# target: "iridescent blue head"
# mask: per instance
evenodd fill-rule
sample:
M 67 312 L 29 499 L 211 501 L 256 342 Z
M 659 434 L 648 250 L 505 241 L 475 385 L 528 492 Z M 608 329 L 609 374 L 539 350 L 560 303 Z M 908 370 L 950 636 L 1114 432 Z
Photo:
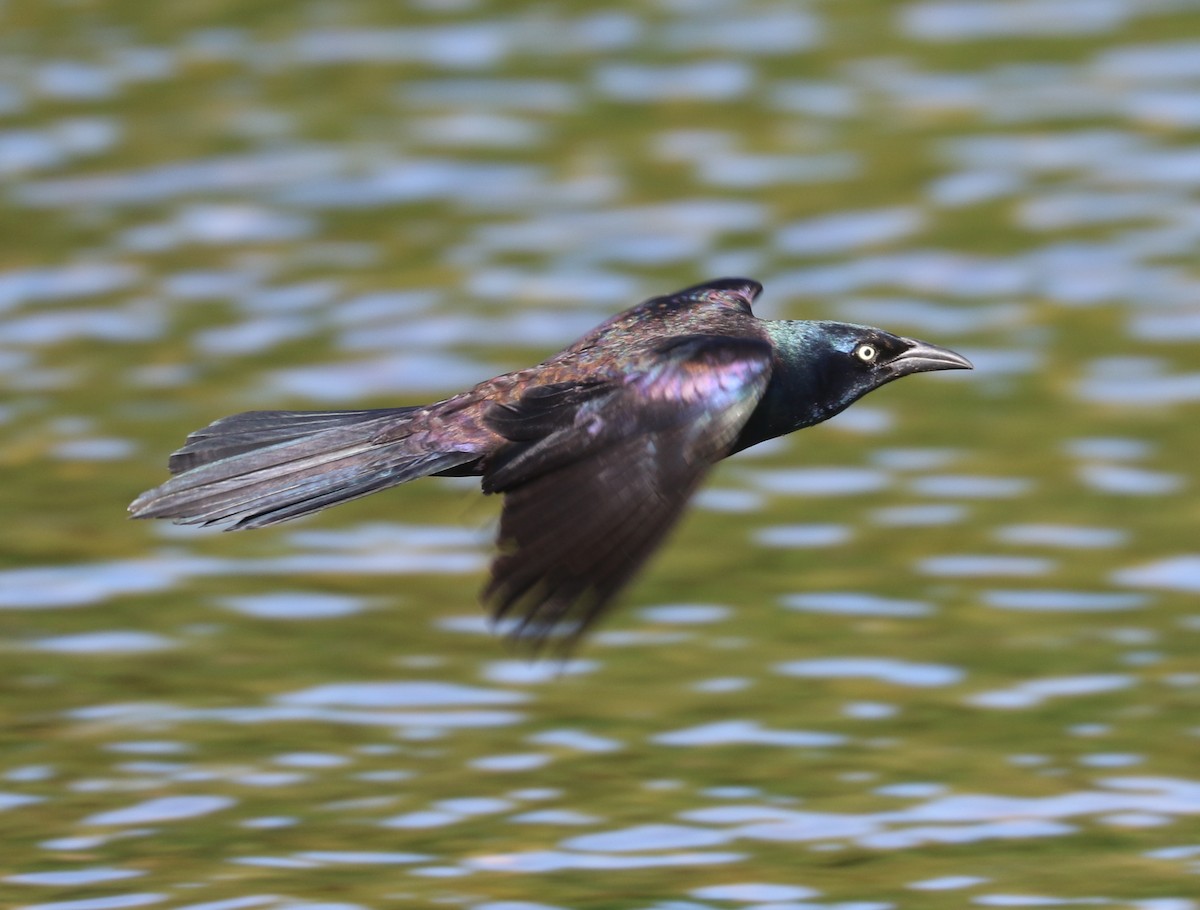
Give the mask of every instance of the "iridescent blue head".
M 778 352 L 770 384 L 753 427 L 747 426 L 747 436 L 738 444 L 740 448 L 820 422 L 832 417 L 869 392 L 903 376 L 921 372 L 974 368 L 968 359 L 950 350 L 922 341 L 896 335 L 871 326 L 825 321 L 766 321 L 765 327 Z

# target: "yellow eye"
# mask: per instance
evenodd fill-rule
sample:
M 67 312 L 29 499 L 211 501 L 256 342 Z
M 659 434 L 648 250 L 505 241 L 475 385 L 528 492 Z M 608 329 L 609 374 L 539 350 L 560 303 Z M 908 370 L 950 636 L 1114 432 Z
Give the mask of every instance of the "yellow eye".
M 870 363 L 876 359 L 878 352 L 876 347 L 868 343 L 864 343 L 857 346 L 854 351 L 854 355 L 863 362 Z

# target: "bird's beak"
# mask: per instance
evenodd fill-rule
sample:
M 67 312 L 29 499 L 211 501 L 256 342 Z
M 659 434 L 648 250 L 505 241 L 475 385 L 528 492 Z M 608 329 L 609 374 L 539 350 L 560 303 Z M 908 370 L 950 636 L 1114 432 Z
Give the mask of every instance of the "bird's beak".
M 960 354 L 945 348 L 914 339 L 903 338 L 908 348 L 890 361 L 887 365 L 896 377 L 921 372 L 964 369 L 973 369 L 972 363 Z

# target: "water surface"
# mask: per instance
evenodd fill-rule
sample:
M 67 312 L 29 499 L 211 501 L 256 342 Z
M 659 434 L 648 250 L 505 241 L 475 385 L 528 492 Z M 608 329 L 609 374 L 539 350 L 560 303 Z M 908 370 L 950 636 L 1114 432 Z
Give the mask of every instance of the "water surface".
M 44 910 L 461 907 L 477 910 L 816 908 L 863 910 L 1025 906 L 1195 910 L 1200 904 L 1200 625 L 1196 482 L 1200 392 L 1200 5 L 1192 0 L 963 0 L 517 5 L 484 1 L 267 5 L 9 2 L 0 7 L 0 586 L 5 683 L 0 689 L 0 903 Z M 496 637 L 476 606 L 497 508 L 461 480 L 426 480 L 278 530 L 230 535 L 124 520 L 125 503 L 164 477 L 165 457 L 189 431 L 236 409 L 416 404 L 544 356 L 637 299 L 726 273 L 764 281 L 763 315 L 867 321 L 963 350 L 978 370 L 892 385 L 824 426 L 747 452 L 718 469 L 683 527 L 599 632 L 566 663 L 531 663 Z

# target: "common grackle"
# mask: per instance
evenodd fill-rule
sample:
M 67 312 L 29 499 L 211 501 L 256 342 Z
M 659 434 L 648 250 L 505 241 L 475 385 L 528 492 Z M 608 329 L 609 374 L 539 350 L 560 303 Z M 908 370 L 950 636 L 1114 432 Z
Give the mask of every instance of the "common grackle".
M 496 618 L 516 616 L 517 637 L 540 645 L 550 633 L 575 638 L 584 631 L 638 571 L 680 516 L 689 498 L 715 462 L 749 446 L 824 421 L 877 387 L 911 373 L 972 368 L 968 359 L 946 349 L 865 326 L 825 321 L 768 321 L 755 318 L 750 307 L 763 288 L 752 279 L 723 278 L 649 300 L 607 320 L 569 347 L 538 365 L 489 379 L 454 397 L 424 406 L 345 411 L 256 411 L 227 416 L 192 434 L 168 462 L 173 477 L 131 503 L 133 516 L 237 529 L 274 525 L 423 476 L 481 476 L 483 492 L 504 494 L 496 557 L 482 597 Z

